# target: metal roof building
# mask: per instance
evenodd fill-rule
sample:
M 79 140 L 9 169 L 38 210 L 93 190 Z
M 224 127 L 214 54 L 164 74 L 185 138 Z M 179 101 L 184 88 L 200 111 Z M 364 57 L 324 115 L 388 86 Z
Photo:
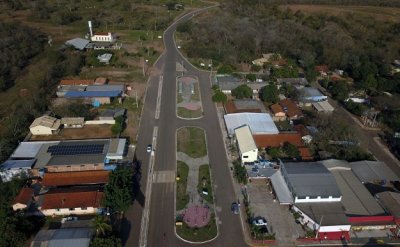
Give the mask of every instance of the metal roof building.
M 108 85 L 90 85 L 86 87 L 86 91 L 124 91 L 124 85 L 112 85 L 106 84 Z
M 334 107 L 327 101 L 322 101 L 320 102 L 316 102 L 312 103 L 313 108 L 319 113 L 332 113 L 334 111 Z
M 233 114 L 228 114 L 224 115 L 225 122 L 228 132 L 228 134 L 232 136 L 234 133 L 234 129 L 244 125 L 249 125 L 252 134 L 278 134 L 279 132 L 269 113 L 235 113 Z
M 281 166 L 282 174 L 292 194 L 295 199 L 295 203 L 306 202 L 340 201 L 342 196 L 334 177 L 325 166 L 318 162 L 299 162 L 297 163 L 282 163 Z
M 116 91 L 70 91 L 66 92 L 65 96 L 63 97 L 68 98 L 83 98 L 102 97 L 118 97 L 122 95 L 122 91 L 118 91 L 120 90 Z
M 75 48 L 76 49 L 80 50 L 84 50 L 86 48 L 90 41 L 85 39 L 80 38 L 77 38 L 66 41 L 65 43 L 67 46 L 71 46 Z
M 321 161 L 330 171 L 334 176 L 339 188 L 342 195 L 342 203 L 345 209 L 345 213 L 349 216 L 371 216 L 384 215 L 385 212 L 368 190 L 354 174 L 351 170 L 347 161 L 337 160 L 329 160 L 325 161 Z
M 383 162 L 379 161 L 370 161 L 364 160 L 366 161 L 362 161 L 352 162 L 351 161 L 350 166 L 355 175 L 364 183 L 370 182 L 385 181 L 383 182 L 388 183 L 391 181 L 400 181 L 399 177 L 394 174 L 392 170 Z
M 235 129 L 235 134 L 238 144 L 239 148 L 242 153 L 254 150 L 255 149 L 257 149 L 257 147 L 255 143 L 249 127 L 246 125 Z
M 46 246 L 50 247 L 54 246 L 61 247 L 71 247 L 69 246 L 78 247 L 88 247 L 90 243 L 93 234 L 93 230 L 89 228 L 62 228 L 60 229 L 40 230 L 32 242 L 30 247 L 41 247 Z
M 282 174 L 281 170 L 279 170 L 271 176 L 271 182 L 273 186 L 273 188 L 280 204 L 293 204 L 293 199 L 292 195 Z

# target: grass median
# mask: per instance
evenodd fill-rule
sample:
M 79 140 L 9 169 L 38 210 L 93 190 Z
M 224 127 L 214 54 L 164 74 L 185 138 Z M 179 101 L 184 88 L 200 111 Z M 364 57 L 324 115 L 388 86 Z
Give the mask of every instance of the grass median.
M 180 117 L 185 118 L 198 118 L 202 116 L 202 112 L 201 108 L 196 110 L 190 110 L 183 107 L 178 107 L 177 111 L 177 115 Z
M 199 167 L 199 172 L 198 191 L 202 198 L 206 200 L 208 203 L 212 204 L 213 202 L 213 193 L 211 183 L 212 185 L 211 181 L 210 168 L 208 164 L 204 164 Z M 206 193 L 206 194 L 204 193 L 205 191 Z
M 187 185 L 187 180 L 189 168 L 188 165 L 181 161 L 177 161 L 177 176 L 180 178 L 177 181 L 176 206 L 176 210 L 180 210 L 184 209 L 189 201 L 189 196 L 186 191 Z
M 204 156 L 207 155 L 205 135 L 204 130 L 200 128 L 194 127 L 186 127 L 179 129 L 177 133 L 177 150 L 178 152 L 182 152 L 193 158 L 199 158 Z

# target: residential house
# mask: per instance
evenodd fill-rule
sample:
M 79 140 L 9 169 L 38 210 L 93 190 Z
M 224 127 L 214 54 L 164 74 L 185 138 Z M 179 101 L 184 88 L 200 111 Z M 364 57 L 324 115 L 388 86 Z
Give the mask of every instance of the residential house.
M 298 90 L 299 95 L 299 99 L 301 103 L 305 104 L 309 104 L 313 102 L 316 102 L 323 101 L 327 100 L 327 96 L 323 95 L 317 88 L 309 87 L 305 87 Z
M 262 54 L 262 57 L 254 60 L 253 59 L 252 64 L 259 66 L 261 66 L 261 67 L 266 63 L 267 63 L 275 56 L 280 59 L 282 57 L 278 54 L 274 53 L 270 53 L 266 54 Z
M 287 116 L 289 120 L 296 120 L 304 116 L 300 108 L 290 99 L 284 99 L 279 102 L 279 104 L 283 109 Z
M 61 124 L 60 120 L 56 118 L 45 115 L 38 118 L 36 118 L 30 126 L 30 131 L 32 135 L 52 135 L 58 132 L 59 128 Z
M 70 215 L 72 214 L 76 215 L 87 214 L 96 214 L 102 211 L 101 203 L 103 198 L 103 191 L 101 191 L 100 187 L 95 187 L 84 187 L 52 189 L 46 193 L 42 195 L 40 200 L 41 202 L 38 209 L 46 216 Z
M 277 78 L 277 83 L 279 87 L 283 86 L 284 84 L 293 86 L 294 87 L 300 89 L 298 88 L 302 88 L 308 85 L 309 83 L 306 78 Z
M 106 54 L 98 55 L 97 58 L 101 64 L 102 63 L 109 64 L 110 61 L 113 55 L 114 54 L 108 53 L 104 53 Z
M 40 230 L 35 237 L 31 243 L 30 247 L 51 247 L 55 246 L 60 247 L 65 247 L 69 246 L 78 247 L 89 247 L 92 238 L 94 234 L 94 230 L 90 228 L 74 227 L 69 228 L 51 229 L 44 230 Z
M 217 74 L 215 77 L 214 82 L 213 84 L 218 86 L 223 93 L 227 94 L 231 94 L 231 91 L 239 86 L 244 84 L 250 87 L 251 88 L 254 95 L 258 95 L 258 94 L 262 87 L 263 87 L 267 84 L 264 82 L 248 82 L 235 77 L 230 75 L 221 74 Z
M 322 76 L 327 76 L 329 71 L 329 69 L 327 65 L 317 65 L 319 66 L 315 66 L 315 71 L 321 75 Z
M 12 206 L 12 207 L 14 211 L 21 210 L 25 209 L 29 207 L 33 201 L 34 191 L 32 188 L 30 188 L 24 187 L 26 188 L 22 188 L 17 196 L 14 200 Z
M 272 112 L 273 121 L 282 121 L 286 120 L 286 114 L 284 110 L 280 104 L 274 104 L 270 106 L 271 114 Z
M 126 116 L 126 109 L 122 108 L 116 108 L 114 109 L 107 109 L 99 113 L 99 120 L 113 120 L 118 117 L 122 117 L 125 118 Z
M 249 162 L 253 162 L 257 160 L 258 160 L 258 149 L 253 139 L 249 126 L 245 125 L 235 129 L 235 135 L 237 143 L 242 164 Z

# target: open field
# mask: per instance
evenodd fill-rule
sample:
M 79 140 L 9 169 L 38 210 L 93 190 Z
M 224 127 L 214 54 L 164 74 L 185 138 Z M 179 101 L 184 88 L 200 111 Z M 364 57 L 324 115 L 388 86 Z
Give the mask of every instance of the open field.
M 281 5 L 280 8 L 288 8 L 294 12 L 301 11 L 307 13 L 338 15 L 354 14 L 359 16 L 366 17 L 372 17 L 378 20 L 383 21 L 400 21 L 400 8 L 388 7 L 364 6 L 349 6 L 327 5 L 309 5 L 292 4 L 288 5 Z

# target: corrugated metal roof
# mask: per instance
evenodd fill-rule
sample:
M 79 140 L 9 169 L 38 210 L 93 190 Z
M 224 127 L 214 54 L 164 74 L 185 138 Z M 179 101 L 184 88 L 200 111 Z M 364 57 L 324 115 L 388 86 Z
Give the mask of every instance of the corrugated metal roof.
M 285 182 L 281 172 L 281 169 L 270 177 L 275 192 L 280 203 L 283 204 L 293 204 L 293 200 L 292 195 L 287 186 L 286 182 Z
M 229 114 L 224 115 L 225 122 L 228 130 L 229 135 L 234 135 L 234 129 L 244 125 L 249 125 L 252 134 L 278 134 L 279 132 L 276 126 L 271 117 L 269 113 L 235 113 Z
M 85 39 L 79 38 L 74 38 L 76 39 L 72 39 L 65 42 L 66 45 L 72 46 L 77 49 L 81 50 L 85 49 L 87 45 L 88 45 L 90 41 Z
M 0 167 L 0 168 L 5 169 L 22 169 L 20 168 L 30 169 L 33 165 L 35 163 L 36 159 L 31 159 L 27 160 L 8 160 L 3 163 Z
M 243 153 L 257 149 L 257 147 L 255 143 L 249 127 L 249 126 L 246 125 L 235 129 L 235 134 L 238 144 L 240 152 L 240 153 L 244 154 Z
M 91 85 L 86 87 L 86 91 L 124 91 L 124 85 L 112 85 L 106 84 L 108 85 Z
M 363 182 L 373 182 L 381 180 L 386 180 L 387 182 L 392 181 L 396 181 L 400 180 L 386 164 L 380 161 L 368 161 L 364 160 L 366 161 L 362 161 L 352 162 L 351 161 L 350 166 L 356 176 Z
M 67 98 L 74 98 L 93 97 L 116 97 L 121 96 L 122 92 L 120 91 L 68 91 L 65 95 L 64 97 Z
M 326 197 L 332 196 L 335 197 L 340 197 L 341 195 L 340 191 L 334 177 L 328 170 L 325 166 L 318 162 L 300 162 L 298 163 L 283 163 L 282 166 L 283 173 L 287 178 L 294 194 L 298 197 L 319 197 L 317 196 Z
M 299 203 L 294 205 L 315 222 L 324 226 L 347 225 L 349 225 L 349 223 L 343 209 L 341 202 L 326 202 L 322 203 Z
M 59 143 L 59 141 L 45 141 L 41 142 L 21 142 L 18 147 L 14 150 L 14 152 L 11 156 L 11 158 L 35 158 L 42 146 L 42 145 L 50 143 L 55 145 Z
M 334 107 L 327 101 L 323 101 L 321 102 L 316 102 L 312 103 L 313 107 L 319 112 L 330 112 L 334 111 Z
M 62 229 L 43 230 L 39 231 L 34 240 L 32 241 L 31 246 L 47 246 L 68 247 L 72 246 L 77 247 L 88 247 L 90 243 L 91 238 L 93 234 L 93 230 L 90 228 L 60 228 Z

